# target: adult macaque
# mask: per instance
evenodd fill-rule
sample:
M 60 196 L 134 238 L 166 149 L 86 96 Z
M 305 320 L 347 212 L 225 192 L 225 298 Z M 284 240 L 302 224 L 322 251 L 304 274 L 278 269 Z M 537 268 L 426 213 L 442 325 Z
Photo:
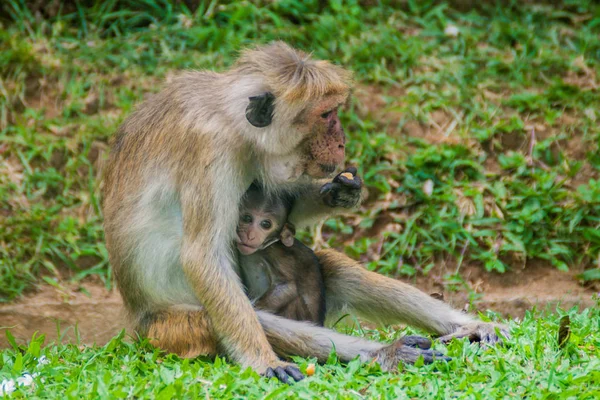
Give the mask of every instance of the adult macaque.
M 236 246 L 240 254 L 239 265 L 243 282 L 247 289 L 248 294 L 257 309 L 264 310 L 289 319 L 311 322 L 322 327 L 325 319 L 325 289 L 320 264 L 313 251 L 294 238 L 295 230 L 287 221 L 291 205 L 284 197 L 273 194 L 269 195 L 257 185 L 252 185 L 245 195 L 240 208 L 240 219 L 237 230 Z
M 161 92 L 142 103 L 118 130 L 106 170 L 103 205 L 107 248 L 120 292 L 135 328 L 161 348 L 185 356 L 225 354 L 238 363 L 284 381 L 303 378 L 297 367 L 277 357 L 290 355 L 313 356 L 325 361 L 334 346 L 341 360 L 378 358 L 385 354 L 390 365 L 413 360 L 425 351 L 399 342 L 389 346 L 337 333 L 332 330 L 254 310 L 241 285 L 233 249 L 240 199 L 253 181 L 258 180 L 268 191 L 285 191 L 296 199 L 289 219 L 297 228 L 344 207 L 357 206 L 361 197 L 361 181 L 337 175 L 333 182 L 318 180 L 334 173 L 344 160 L 345 136 L 336 110 L 346 101 L 350 88 L 350 73 L 325 61 L 316 61 L 280 42 L 243 52 L 234 67 L 222 73 L 204 71 L 186 72 L 173 79 Z M 494 325 L 483 323 L 457 311 L 410 286 L 368 271 L 342 254 L 331 251 L 317 252 L 325 280 L 328 313 L 349 310 L 373 320 L 388 323 L 404 321 L 440 335 L 468 337 L 492 342 L 497 340 Z

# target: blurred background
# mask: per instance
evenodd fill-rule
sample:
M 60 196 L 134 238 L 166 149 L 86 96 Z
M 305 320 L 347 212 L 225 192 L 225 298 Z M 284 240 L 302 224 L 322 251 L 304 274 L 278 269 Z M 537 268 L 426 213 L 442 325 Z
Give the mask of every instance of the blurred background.
M 592 303 L 592 295 L 600 289 L 600 221 L 599 140 L 600 6 L 595 1 L 251 1 L 182 1 L 138 0 L 80 1 L 4 0 L 0 9 L 0 299 L 0 315 L 7 320 L 39 328 L 50 314 L 57 318 L 89 313 L 119 326 L 115 316 L 121 305 L 114 288 L 103 237 L 100 193 L 102 168 L 113 133 L 135 105 L 159 89 L 168 76 L 181 69 L 223 69 L 230 65 L 242 47 L 277 39 L 353 70 L 357 79 L 352 101 L 341 117 L 349 137 L 348 164 L 357 165 L 369 189 L 369 198 L 359 213 L 329 220 L 312 232 L 300 233 L 309 245 L 334 247 L 365 263 L 368 268 L 412 283 L 461 307 L 468 302 L 473 309 L 492 308 L 506 315 L 518 316 L 534 305 Z M 117 329 L 108 325 L 105 337 L 111 337 Z

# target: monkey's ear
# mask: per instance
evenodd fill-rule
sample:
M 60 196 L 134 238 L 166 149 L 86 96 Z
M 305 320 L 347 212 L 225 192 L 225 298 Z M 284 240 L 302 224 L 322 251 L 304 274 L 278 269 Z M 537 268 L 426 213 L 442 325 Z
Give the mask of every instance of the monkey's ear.
M 290 223 L 286 223 L 283 228 L 280 235 L 280 239 L 284 246 L 288 247 L 292 247 L 294 243 L 295 229 L 294 225 Z
M 254 126 L 260 128 L 265 127 L 271 124 L 273 116 L 275 96 L 269 92 L 267 92 L 261 95 L 255 96 L 249 98 L 250 102 L 246 109 L 245 115 L 249 123 Z

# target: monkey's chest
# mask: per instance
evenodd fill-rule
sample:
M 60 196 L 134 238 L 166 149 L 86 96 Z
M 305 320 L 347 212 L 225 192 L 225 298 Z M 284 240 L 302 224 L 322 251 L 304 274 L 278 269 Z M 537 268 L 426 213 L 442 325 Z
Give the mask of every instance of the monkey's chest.
M 248 296 L 252 301 L 257 300 L 265 294 L 273 284 L 270 270 L 270 266 L 264 258 L 260 257 L 246 256 L 241 263 L 241 274 L 242 280 L 246 288 Z

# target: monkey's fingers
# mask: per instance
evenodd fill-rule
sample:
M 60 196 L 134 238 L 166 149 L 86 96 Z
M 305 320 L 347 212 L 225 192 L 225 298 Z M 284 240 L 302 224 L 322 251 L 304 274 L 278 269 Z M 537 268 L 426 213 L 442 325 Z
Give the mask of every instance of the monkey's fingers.
M 332 183 L 338 183 L 351 188 L 356 189 L 360 189 L 362 186 L 362 179 L 356 175 L 356 168 L 351 167 L 339 174 L 333 179 Z M 345 176 L 349 173 L 352 173 L 352 178 Z
M 323 185 L 320 190 L 320 195 L 325 195 L 332 191 L 334 188 L 334 184 L 330 182 Z
M 283 383 L 284 383 L 288 384 L 289 382 L 288 376 L 284 368 L 280 367 L 276 367 L 274 371 L 277 378 Z
M 428 338 L 415 335 L 410 335 L 401 338 L 402 343 L 406 346 L 423 349 L 430 349 L 432 345 L 432 341 Z
M 282 367 L 278 367 L 274 369 L 270 368 L 269 368 L 274 376 L 275 377 L 281 382 L 285 383 L 289 383 L 290 382 L 287 375 Z
M 340 175 L 344 173 L 348 173 L 354 176 L 357 175 L 357 168 L 352 166 L 348 167 L 340 173 Z
M 289 377 L 293 378 L 293 380 L 297 382 L 305 378 L 304 376 L 296 366 L 291 366 L 281 367 L 282 366 L 274 368 L 274 369 L 270 367 L 265 371 L 264 376 L 269 379 L 272 378 L 277 378 L 281 382 L 287 384 L 291 383 Z
M 305 378 L 304 377 L 304 376 L 299 369 L 295 366 L 288 366 L 285 368 L 285 372 L 290 376 L 297 382 Z
M 274 378 L 275 376 L 274 370 L 270 367 L 265 371 L 264 376 L 268 379 Z

